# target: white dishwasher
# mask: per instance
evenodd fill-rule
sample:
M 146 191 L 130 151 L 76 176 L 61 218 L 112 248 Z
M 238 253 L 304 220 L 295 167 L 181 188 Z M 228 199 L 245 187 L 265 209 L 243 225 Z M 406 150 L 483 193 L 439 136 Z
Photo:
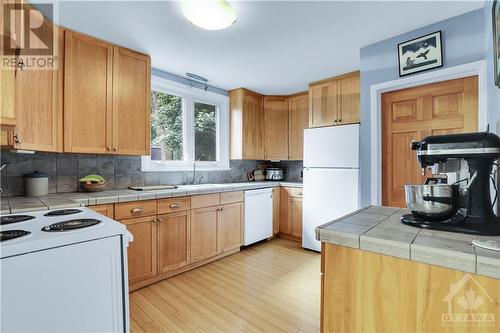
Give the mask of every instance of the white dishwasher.
M 244 244 L 245 246 L 271 237 L 273 233 L 273 209 L 272 188 L 264 188 L 266 189 L 249 190 L 244 192 Z

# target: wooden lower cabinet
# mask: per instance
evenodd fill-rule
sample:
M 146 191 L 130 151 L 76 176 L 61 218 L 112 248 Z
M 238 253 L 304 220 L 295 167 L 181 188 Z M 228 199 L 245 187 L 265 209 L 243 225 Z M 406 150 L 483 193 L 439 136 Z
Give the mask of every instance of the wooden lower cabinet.
M 272 192 L 273 202 L 273 235 L 277 235 L 280 231 L 280 187 L 275 187 Z
M 156 216 L 149 216 L 145 217 L 126 219 L 119 222 L 125 224 L 130 233 L 133 235 L 133 242 L 130 243 L 128 249 L 128 261 L 129 283 L 132 284 L 139 281 L 157 276 L 157 229 Z
M 498 332 L 498 322 L 500 315 L 500 280 L 478 275 L 360 250 L 322 243 L 322 254 L 321 332 L 453 332 Z M 466 322 L 463 318 L 469 316 L 481 316 L 484 320 Z M 477 305 L 467 308 L 467 302 L 478 301 Z
M 190 211 L 185 211 L 183 212 L 173 213 L 162 215 L 158 217 L 157 231 L 158 237 L 158 270 L 159 274 L 163 274 L 175 269 L 186 266 L 190 263 Z
M 223 205 L 220 209 L 219 214 L 218 227 L 219 249 L 219 253 L 228 251 L 241 247 L 243 240 L 243 205 L 242 201 L 237 203 Z
M 114 204 L 101 204 L 103 205 L 99 205 L 89 206 L 90 209 L 94 210 L 94 211 L 112 219 L 114 219 Z
M 214 206 L 212 207 L 195 209 L 191 211 L 191 262 L 194 263 L 207 258 L 217 255 L 218 251 L 218 226 L 219 206 Z
M 292 188 L 282 187 L 280 190 L 280 206 L 279 229 L 279 234 L 284 238 L 300 241 L 302 237 L 302 188 Z

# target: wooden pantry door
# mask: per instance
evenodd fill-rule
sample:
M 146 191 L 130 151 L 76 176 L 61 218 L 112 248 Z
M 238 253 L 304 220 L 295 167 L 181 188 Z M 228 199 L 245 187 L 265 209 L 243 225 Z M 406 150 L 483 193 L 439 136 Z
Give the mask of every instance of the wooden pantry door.
M 382 170 L 383 204 L 389 206 L 406 207 L 403 184 L 422 184 L 426 177 L 421 175 L 420 168 L 416 159 L 416 153 L 410 149 L 410 141 L 415 140 L 421 140 L 425 136 L 478 131 L 478 80 L 477 76 L 469 77 L 434 83 L 386 93 L 382 95 Z

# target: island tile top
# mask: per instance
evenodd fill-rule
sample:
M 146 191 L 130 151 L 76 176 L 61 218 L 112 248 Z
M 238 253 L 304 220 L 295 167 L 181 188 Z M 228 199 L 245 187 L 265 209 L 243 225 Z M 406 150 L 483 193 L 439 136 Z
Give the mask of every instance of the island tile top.
M 368 206 L 329 223 L 319 226 L 316 230 L 316 238 L 322 242 L 348 247 L 419 262 L 500 279 L 500 253 L 475 247 L 471 243 L 473 239 L 481 239 L 500 240 L 500 236 L 479 236 L 417 228 L 400 223 L 401 215 L 410 213 L 408 209 L 377 206 Z

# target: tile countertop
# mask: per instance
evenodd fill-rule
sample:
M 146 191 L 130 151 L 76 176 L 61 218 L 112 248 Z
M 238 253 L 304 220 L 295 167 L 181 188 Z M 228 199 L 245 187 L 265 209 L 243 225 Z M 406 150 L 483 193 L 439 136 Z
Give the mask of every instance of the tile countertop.
M 302 187 L 302 183 L 296 182 L 255 182 L 227 183 L 217 184 L 209 187 L 204 184 L 198 185 L 181 185 L 176 189 L 157 190 L 145 191 L 136 191 L 128 189 L 116 190 L 112 190 L 92 193 L 88 192 L 56 193 L 40 197 L 2 197 L 0 201 L 0 214 L 18 213 L 32 211 L 66 208 L 91 205 L 155 199 L 203 194 L 222 192 L 237 191 L 281 186 L 288 187 Z
M 471 243 L 473 239 L 490 239 L 500 241 L 500 236 L 480 236 L 424 229 L 401 224 L 400 219 L 403 214 L 409 213 L 408 209 L 374 206 L 369 206 L 332 222 L 319 226 L 316 230 L 316 238 L 322 242 L 358 249 L 428 264 L 500 279 L 500 253 L 475 247 Z

